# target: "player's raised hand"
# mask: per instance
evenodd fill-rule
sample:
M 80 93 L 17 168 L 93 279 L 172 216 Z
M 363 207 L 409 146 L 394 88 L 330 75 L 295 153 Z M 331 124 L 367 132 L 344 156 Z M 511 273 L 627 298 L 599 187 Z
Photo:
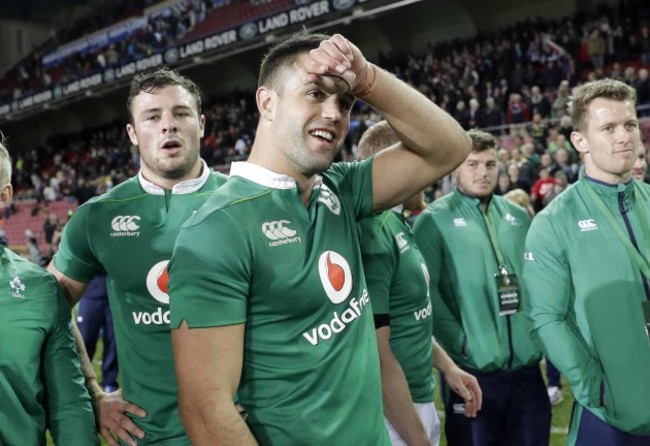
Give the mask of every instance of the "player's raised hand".
M 318 48 L 311 50 L 307 62 L 307 71 L 321 76 L 324 89 L 330 93 L 348 93 L 354 96 L 361 97 L 370 93 L 375 77 L 375 66 L 367 61 L 357 46 L 352 43 L 340 34 L 336 34 L 326 40 L 322 41 Z

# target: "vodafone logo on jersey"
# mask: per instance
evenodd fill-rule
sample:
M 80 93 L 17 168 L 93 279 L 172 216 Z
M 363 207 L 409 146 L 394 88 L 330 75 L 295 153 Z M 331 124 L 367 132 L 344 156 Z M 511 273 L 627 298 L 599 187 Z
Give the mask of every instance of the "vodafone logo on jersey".
M 163 260 L 163 261 L 156 263 L 150 270 L 147 276 L 146 281 L 147 288 L 151 295 L 159 302 L 165 304 L 169 304 L 169 295 L 167 294 L 168 290 L 169 276 L 166 268 L 170 260 Z
M 146 283 L 147 289 L 152 297 L 160 303 L 165 305 L 165 307 L 158 307 L 154 312 L 136 311 L 132 312 L 135 325 L 168 325 L 170 322 L 169 309 L 168 310 L 169 298 L 168 292 L 169 278 L 166 266 L 167 267 L 169 260 L 164 260 L 155 264 L 149 271 L 146 278 Z
M 363 289 L 360 296 L 351 297 L 346 306 L 338 308 L 327 316 L 326 320 L 303 333 L 303 337 L 314 347 L 318 346 L 321 342 L 328 342 L 344 331 L 349 325 L 362 316 L 363 310 L 370 302 L 367 290 Z M 318 266 L 321 281 L 327 296 L 333 304 L 341 304 L 348 299 L 352 291 L 353 281 L 351 269 L 346 259 L 335 251 L 325 251 L 320 256 Z
M 346 300 L 349 295 L 353 285 L 352 273 L 349 265 L 345 258 L 339 254 L 333 251 L 326 251 L 321 254 L 318 264 L 320 277 L 325 291 L 329 299 L 335 304 L 339 304 Z

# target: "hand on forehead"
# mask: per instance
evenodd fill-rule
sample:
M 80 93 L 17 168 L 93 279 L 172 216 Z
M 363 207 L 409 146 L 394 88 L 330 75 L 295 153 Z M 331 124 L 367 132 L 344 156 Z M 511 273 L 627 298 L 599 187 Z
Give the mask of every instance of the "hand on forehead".
M 337 34 L 321 42 L 318 48 L 311 50 L 303 62 L 308 73 L 319 75 L 324 88 L 330 93 L 337 93 L 349 91 L 356 81 L 365 61 L 359 50 L 351 43 L 341 35 Z

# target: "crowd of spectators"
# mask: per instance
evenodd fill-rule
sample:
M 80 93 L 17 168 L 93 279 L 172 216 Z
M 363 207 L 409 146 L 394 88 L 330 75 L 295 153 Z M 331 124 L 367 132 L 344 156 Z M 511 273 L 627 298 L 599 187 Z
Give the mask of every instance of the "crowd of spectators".
M 650 82 L 648 78 L 648 62 L 650 58 L 650 39 L 642 8 L 634 15 L 625 13 L 626 2 L 617 10 L 602 10 L 594 17 L 576 17 L 555 23 L 542 20 L 517 24 L 489 35 L 480 35 L 470 39 L 432 45 L 422 54 L 406 52 L 379 55 L 379 64 L 415 86 L 451 114 L 467 129 L 475 127 L 487 129 L 500 137 L 502 147 L 499 151 L 499 195 L 518 188 L 530 195 L 532 205 L 537 212 L 578 177 L 581 161 L 570 141 L 572 123 L 565 111 L 572 87 L 584 81 L 604 76 L 618 78 L 637 89 L 640 116 L 650 116 Z M 73 135 L 61 135 L 50 139 L 44 146 L 21 151 L 15 155 L 14 183 L 18 198 L 35 198 L 37 204 L 60 199 L 82 203 L 135 174 L 139 168 L 137 148 L 127 138 L 123 123 L 114 123 Z M 231 162 L 246 159 L 254 138 L 258 116 L 253 92 L 236 92 L 220 98 L 206 98 L 203 112 L 206 116 L 205 136 L 202 141 L 201 156 L 212 166 L 227 173 Z M 363 131 L 381 118 L 359 101 L 353 110 L 350 131 L 341 155 L 344 160 L 354 159 L 355 148 Z M 594 59 L 589 42 L 596 34 L 605 41 L 605 52 Z M 430 192 L 432 198 L 450 190 L 452 181 L 448 177 Z M 618 35 L 624 36 L 621 43 L 616 39 Z
M 228 6 L 232 0 L 180 0 L 155 13 L 145 15 L 145 9 L 155 4 L 159 0 L 119 0 L 108 2 L 101 2 L 86 15 L 60 30 L 5 74 L 0 81 L 0 99 L 15 99 L 49 87 L 99 72 L 107 68 L 118 66 L 162 51 L 179 41 L 199 23 L 203 21 L 211 10 Z M 146 15 L 147 25 L 104 45 L 90 46 L 84 51 L 76 52 L 56 62 L 47 65 L 43 63 L 43 57 L 59 47 L 77 39 L 108 27 L 123 20 Z M 252 5 L 257 5 L 258 1 L 250 0 Z

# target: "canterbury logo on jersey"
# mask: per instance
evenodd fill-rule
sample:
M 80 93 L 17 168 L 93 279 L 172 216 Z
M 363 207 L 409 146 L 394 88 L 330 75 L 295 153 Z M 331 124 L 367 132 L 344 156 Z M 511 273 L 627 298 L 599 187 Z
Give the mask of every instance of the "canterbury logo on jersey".
M 580 230 L 582 232 L 597 230 L 598 229 L 598 225 L 596 223 L 593 219 L 585 219 L 587 220 L 582 220 L 577 223 Z
M 113 237 L 138 237 L 140 233 L 136 232 L 141 228 L 138 223 L 142 218 L 138 216 L 117 216 L 112 219 L 111 224 L 111 228 L 115 231 L 110 234 Z
M 264 222 L 261 227 L 263 234 L 268 238 L 274 241 L 269 243 L 271 247 L 293 243 L 299 243 L 302 239 L 298 236 L 296 236 L 297 231 L 287 227 L 292 223 L 287 220 L 280 220 L 278 221 Z

